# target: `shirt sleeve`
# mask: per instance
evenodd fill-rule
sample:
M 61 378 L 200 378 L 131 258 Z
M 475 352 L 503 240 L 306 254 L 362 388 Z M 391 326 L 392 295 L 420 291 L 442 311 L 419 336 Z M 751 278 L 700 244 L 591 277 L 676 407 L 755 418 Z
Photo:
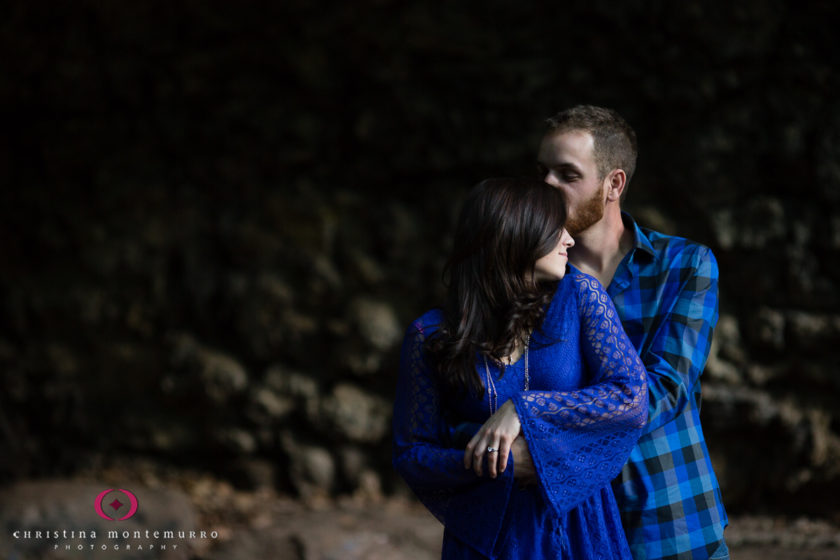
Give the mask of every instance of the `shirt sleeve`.
M 455 430 L 447 424 L 442 413 L 438 389 L 431 369 L 424 356 L 424 332 L 421 322 L 416 322 L 408 329 L 402 348 L 393 420 L 393 462 L 396 469 L 423 504 L 445 525 L 448 532 L 486 556 L 490 557 L 502 525 L 513 482 L 512 458 L 504 473 L 494 479 L 477 476 L 472 469 L 466 470 L 463 463 L 464 449 L 455 447 L 452 440 Z
M 617 475 L 638 440 L 646 419 L 647 381 L 645 368 L 624 331 L 611 299 L 597 280 L 584 274 L 567 279 L 577 284 L 581 326 L 581 350 L 587 366 L 593 374 L 592 385 L 573 391 L 524 391 L 514 401 L 522 426 L 522 431 L 533 459 L 540 485 L 548 501 L 559 514 L 566 512 L 607 484 Z
M 714 329 L 718 320 L 718 265 L 711 250 L 698 244 L 696 251 L 688 253 L 684 263 L 677 268 L 669 270 L 668 278 L 664 283 L 659 307 L 661 315 L 658 327 L 641 355 L 648 373 L 649 385 L 649 410 L 647 431 L 652 431 L 668 423 L 685 410 L 703 371 L 709 354 Z

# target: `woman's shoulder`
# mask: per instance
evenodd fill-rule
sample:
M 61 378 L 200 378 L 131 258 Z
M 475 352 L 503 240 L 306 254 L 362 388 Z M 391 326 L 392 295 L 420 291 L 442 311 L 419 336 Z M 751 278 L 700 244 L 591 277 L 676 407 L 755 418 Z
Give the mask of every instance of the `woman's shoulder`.
M 559 333 L 564 332 L 566 325 L 577 321 L 578 306 L 575 302 L 577 298 L 576 293 L 577 289 L 572 281 L 567 276 L 558 282 L 551 300 L 546 310 L 545 316 L 543 320 L 543 330 L 547 333 L 562 337 Z
M 598 279 L 588 274 L 582 272 L 570 266 L 569 270 L 560 282 L 545 317 L 548 323 L 555 323 L 572 321 L 579 322 L 580 314 L 585 314 L 587 309 L 595 303 L 602 304 L 610 297 Z
M 443 322 L 443 311 L 439 308 L 434 308 L 429 310 L 411 322 L 407 330 L 407 335 L 419 334 L 426 337 L 438 330 Z
M 550 311 L 561 308 L 572 300 L 581 298 L 593 293 L 605 293 L 605 289 L 597 279 L 570 266 L 569 270 L 562 280 L 559 281 L 550 306 Z
M 570 267 L 570 271 L 563 280 L 564 282 L 568 281 L 569 288 L 579 297 L 585 297 L 593 294 L 597 295 L 606 294 L 606 290 L 599 280 L 595 277 Z

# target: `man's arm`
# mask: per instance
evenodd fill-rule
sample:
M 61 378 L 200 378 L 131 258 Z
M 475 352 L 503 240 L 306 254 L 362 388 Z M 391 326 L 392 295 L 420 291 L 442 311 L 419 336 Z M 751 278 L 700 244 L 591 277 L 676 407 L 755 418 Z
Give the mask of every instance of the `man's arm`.
M 678 268 L 671 270 L 666 285 L 662 291 L 659 309 L 665 311 L 656 332 L 645 350 L 640 355 L 648 373 L 649 393 L 649 416 L 646 431 L 652 431 L 666 424 L 684 411 L 703 371 L 709 353 L 714 329 L 718 320 L 718 265 L 711 250 L 703 246 L 697 246 Z
M 520 486 L 528 486 L 537 484 L 538 480 L 532 457 L 528 448 L 527 443 L 521 435 L 516 438 L 511 446 L 511 453 L 513 456 L 513 461 L 514 471 L 513 476 Z

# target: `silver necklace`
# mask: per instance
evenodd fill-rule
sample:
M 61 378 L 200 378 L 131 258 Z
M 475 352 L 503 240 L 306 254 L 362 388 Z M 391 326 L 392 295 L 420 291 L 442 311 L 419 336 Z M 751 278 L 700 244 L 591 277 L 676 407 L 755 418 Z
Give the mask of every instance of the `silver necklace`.
M 486 354 L 484 360 L 486 379 L 486 385 L 488 396 L 488 401 L 491 417 L 498 408 L 498 395 L 489 367 Z M 530 334 L 526 338 L 524 352 L 524 390 L 529 391 L 529 350 Z

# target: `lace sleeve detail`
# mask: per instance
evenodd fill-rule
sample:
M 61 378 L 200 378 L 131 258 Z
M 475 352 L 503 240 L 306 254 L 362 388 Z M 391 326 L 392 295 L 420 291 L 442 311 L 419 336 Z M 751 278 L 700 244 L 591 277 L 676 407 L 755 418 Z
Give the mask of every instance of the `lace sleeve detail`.
M 592 385 L 573 391 L 525 391 L 514 400 L 522 425 L 523 433 L 533 458 L 541 486 L 549 502 L 561 513 L 569 510 L 615 477 L 628 457 L 640 434 L 647 418 L 647 381 L 645 368 L 624 331 L 611 299 L 596 279 L 580 274 L 566 279 L 576 283 L 581 324 L 581 351 L 592 377 Z
M 464 450 L 452 447 L 451 440 L 452 429 L 446 424 L 441 410 L 438 390 L 431 370 L 424 358 L 424 330 L 419 320 L 409 328 L 403 343 L 393 420 L 393 462 L 395 468 L 420 500 L 446 527 L 448 532 L 490 557 L 501 527 L 513 482 L 513 468 L 508 468 L 498 479 L 480 478 L 471 470 L 465 470 L 463 463 Z

